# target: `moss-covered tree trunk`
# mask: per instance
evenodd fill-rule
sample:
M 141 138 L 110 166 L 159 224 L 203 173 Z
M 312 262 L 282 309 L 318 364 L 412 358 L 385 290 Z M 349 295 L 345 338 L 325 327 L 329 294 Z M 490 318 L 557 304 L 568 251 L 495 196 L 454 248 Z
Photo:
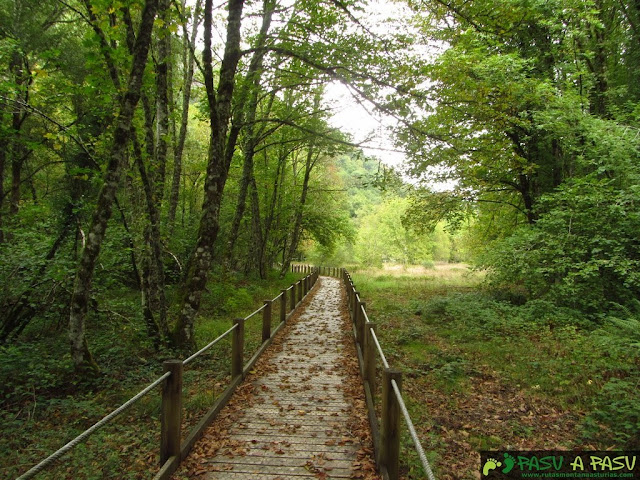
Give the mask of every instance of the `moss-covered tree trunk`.
M 229 267 L 233 267 L 234 261 L 234 248 L 238 238 L 240 227 L 246 208 L 246 200 L 248 191 L 254 175 L 254 160 L 255 148 L 264 128 L 259 129 L 257 134 L 255 127 L 256 113 L 259 101 L 260 83 L 263 70 L 263 62 L 268 31 L 269 31 L 275 6 L 275 0 L 264 0 L 263 19 L 260 32 L 257 38 L 253 55 L 239 96 L 240 104 L 236 109 L 232 124 L 236 137 L 240 129 L 244 127 L 243 158 L 243 172 L 240 181 L 239 190 L 235 212 L 227 242 L 224 263 Z
M 205 0 L 204 27 L 205 32 L 203 58 L 204 78 L 209 110 L 210 142 L 208 153 L 204 197 L 197 239 L 181 284 L 180 307 L 173 333 L 174 342 L 179 348 L 190 349 L 195 345 L 194 334 L 194 323 L 207 281 L 213 258 L 213 246 L 219 232 L 219 216 L 224 186 L 228 175 L 231 154 L 227 155 L 228 149 L 235 148 L 235 144 L 227 146 L 228 125 L 231 118 L 231 104 L 235 83 L 236 71 L 241 54 L 240 47 L 241 34 L 240 29 L 244 0 L 230 0 L 228 7 L 227 35 L 223 59 L 219 74 L 218 88 L 214 90 L 214 76 L 212 56 L 212 0 Z
M 126 91 L 120 100 L 119 115 L 113 134 L 113 143 L 104 178 L 104 183 L 100 191 L 89 230 L 86 236 L 86 243 L 77 268 L 70 308 L 69 327 L 72 360 L 77 370 L 94 369 L 96 366 L 88 349 L 85 331 L 86 318 L 95 265 L 99 254 L 118 189 L 122 170 L 132 132 L 132 120 L 139 100 L 143 74 L 147 60 L 158 0 L 146 0 L 142 13 L 140 26 L 136 39 L 133 58 Z

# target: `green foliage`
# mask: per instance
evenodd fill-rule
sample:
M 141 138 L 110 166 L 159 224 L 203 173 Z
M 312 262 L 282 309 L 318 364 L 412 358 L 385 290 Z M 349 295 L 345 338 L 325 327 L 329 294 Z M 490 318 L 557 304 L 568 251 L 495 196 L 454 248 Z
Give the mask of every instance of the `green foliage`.
M 615 188 L 610 181 L 585 179 L 572 181 L 541 202 L 545 210 L 535 225 L 523 227 L 511 236 L 493 245 L 486 256 L 483 265 L 492 267 L 494 283 L 498 285 L 521 284 L 536 298 L 548 298 L 562 305 L 569 305 L 590 313 L 603 312 L 617 303 L 632 308 L 637 308 L 636 299 L 640 290 L 640 251 L 635 240 L 640 221 L 635 205 L 639 199 L 636 187 L 623 190 Z
M 637 379 L 626 379 L 612 378 L 603 385 L 595 401 L 596 409 L 587 416 L 582 424 L 583 433 L 586 438 L 591 438 L 595 435 L 604 436 L 617 444 L 629 449 L 639 448 L 638 435 L 640 431 L 640 409 L 639 405 L 640 397 L 637 390 Z
M 70 366 L 70 360 L 67 356 L 59 357 L 55 349 L 61 347 L 58 342 L 39 342 L 0 346 L 0 376 L 3 380 L 0 390 L 1 400 L 0 405 L 3 409 L 14 410 L 47 397 L 53 392 L 59 392 L 64 390 L 68 380 L 66 376 Z
M 407 206 L 407 200 L 399 197 L 386 197 L 379 206 L 366 213 L 361 218 L 361 225 L 355 250 L 356 255 L 364 265 L 381 266 L 383 262 L 398 263 L 405 265 L 412 264 L 418 264 L 431 261 L 433 246 L 431 239 L 427 236 L 417 234 L 405 228 L 402 224 L 401 219 Z
M 249 294 L 246 288 L 240 287 L 232 283 L 228 283 L 224 282 L 213 282 L 208 286 L 207 303 L 215 307 L 215 313 L 224 315 L 241 310 L 250 306 L 252 302 L 252 298 Z

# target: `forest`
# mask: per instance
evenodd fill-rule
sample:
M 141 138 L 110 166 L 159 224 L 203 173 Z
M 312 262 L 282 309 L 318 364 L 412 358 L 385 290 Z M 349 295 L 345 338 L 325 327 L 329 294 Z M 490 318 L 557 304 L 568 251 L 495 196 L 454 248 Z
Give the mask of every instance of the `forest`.
M 292 263 L 346 267 L 356 272 L 384 318 L 386 305 L 377 278 L 395 293 L 415 265 L 426 276 L 444 265 L 463 263 L 473 277 L 454 285 L 435 275 L 438 285 L 424 290 L 408 288 L 398 302 L 410 317 L 468 318 L 479 339 L 489 326 L 506 335 L 527 330 L 568 336 L 579 345 L 563 380 L 567 389 L 577 379 L 576 362 L 597 363 L 599 391 L 585 396 L 581 408 L 583 443 L 600 448 L 637 448 L 640 429 L 640 299 L 640 0 L 393 0 L 228 0 L 0 0 L 0 410 L 2 466 L 12 477 L 54 448 L 89 419 L 98 418 L 157 372 L 162 360 L 194 352 L 238 312 L 246 312 L 293 280 Z M 404 153 L 405 164 L 388 166 L 384 151 L 375 154 L 331 122 L 341 106 L 327 100 L 326 90 L 337 85 L 370 111 L 390 119 L 394 149 Z M 390 322 L 387 340 L 397 345 L 397 358 L 411 361 L 403 345 L 425 352 L 417 325 Z M 379 273 L 393 265 L 405 273 L 400 278 Z M 22 465 L 10 460 L 29 447 Z M 72 461 L 77 476 L 83 457 Z M 147 460 L 130 473 L 135 479 Z

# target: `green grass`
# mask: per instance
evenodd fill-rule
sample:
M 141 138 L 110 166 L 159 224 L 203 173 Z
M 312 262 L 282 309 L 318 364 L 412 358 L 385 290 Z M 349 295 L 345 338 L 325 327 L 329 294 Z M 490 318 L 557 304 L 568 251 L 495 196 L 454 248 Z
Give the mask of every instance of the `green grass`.
M 391 365 L 402 369 L 405 375 L 404 389 L 412 416 L 424 440 L 424 445 L 434 456 L 441 473 L 457 458 L 485 449 L 525 448 L 637 448 L 640 429 L 640 396 L 638 392 L 640 359 L 639 322 L 631 316 L 591 320 L 574 311 L 540 301 L 514 304 L 504 300 L 501 294 L 483 289 L 482 275 L 469 272 L 464 266 L 436 265 L 435 269 L 351 271 L 353 280 L 367 306 L 369 318 L 378 324 L 378 335 Z M 421 478 L 414 456 L 408 454 L 404 468 L 408 478 Z M 458 467 L 466 471 L 459 478 L 473 478 L 472 462 Z M 557 431 L 547 427 L 557 423 Z

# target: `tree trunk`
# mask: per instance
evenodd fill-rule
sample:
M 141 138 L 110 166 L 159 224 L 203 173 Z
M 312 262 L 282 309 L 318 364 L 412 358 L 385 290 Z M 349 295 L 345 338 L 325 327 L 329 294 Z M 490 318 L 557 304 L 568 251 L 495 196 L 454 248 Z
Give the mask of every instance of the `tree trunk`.
M 167 12 L 169 5 L 168 0 L 158 0 L 158 14 L 162 19 L 162 28 L 159 34 L 158 61 L 156 68 L 156 115 L 154 115 L 150 99 L 145 93 L 141 94 L 145 123 L 145 144 L 148 161 L 147 165 L 133 126 L 132 133 L 135 162 L 139 171 L 145 198 L 148 223 L 144 228 L 144 252 L 141 263 L 142 272 L 140 276 L 141 306 L 148 334 L 158 349 L 162 339 L 168 339 L 167 303 L 165 293 L 164 265 L 162 259 L 162 243 L 160 229 L 160 205 L 163 197 L 168 143 L 168 64 L 169 48 L 166 44 L 169 40 Z M 124 17 L 127 28 L 127 42 L 129 50 L 133 55 L 135 34 L 129 10 L 125 9 Z M 156 122 L 154 131 L 154 117 Z
M 264 241 L 262 233 L 262 224 L 260 212 L 260 204 L 258 192 L 254 174 L 252 172 L 249 185 L 250 191 L 251 221 L 251 249 L 248 256 L 250 266 L 252 270 L 256 270 L 261 278 L 265 278 L 265 273 L 262 267 L 262 261 L 264 250 Z
M 3 224 L 4 222 L 3 207 L 5 196 L 4 185 L 6 161 L 7 157 L 6 154 L 9 143 L 7 138 L 3 135 L 0 138 L 0 244 L 4 243 L 5 239 Z M 6 108 L 6 102 L 0 98 L 0 129 L 4 129 L 5 112 Z
M 313 143 L 308 146 L 308 149 L 305 164 L 305 170 L 300 200 L 296 208 L 293 227 L 291 231 L 291 239 L 287 253 L 281 269 L 281 276 L 284 276 L 288 270 L 298 247 L 302 231 L 302 222 L 304 210 L 308 193 L 308 188 L 310 177 L 310 173 L 313 166 L 313 158 L 315 151 Z
M 89 351 L 86 338 L 85 325 L 89 299 L 95 266 L 105 234 L 108 221 L 112 213 L 112 207 L 120 181 L 121 173 L 127 152 L 127 148 L 131 135 L 132 122 L 136 106 L 139 101 L 143 75 L 148 55 L 157 5 L 157 0 L 146 0 L 136 41 L 126 93 L 121 98 L 117 121 L 113 134 L 113 144 L 106 169 L 104 183 L 100 191 L 83 251 L 77 269 L 70 309 L 69 326 L 69 335 L 72 359 L 77 371 L 94 370 L 98 367 L 93 360 Z
M 155 161 L 151 170 L 151 178 L 153 182 L 153 188 L 156 199 L 157 205 L 161 204 L 164 194 L 166 167 L 169 145 L 169 108 L 168 85 L 168 72 L 170 57 L 170 46 L 171 34 L 169 30 L 169 14 L 170 0 L 158 0 L 158 16 L 161 21 L 158 31 L 157 63 L 155 67 L 156 71 L 156 133 L 155 137 L 156 151 Z
M 315 153 L 315 139 L 312 138 L 308 146 L 305 164 L 305 169 L 303 181 L 300 201 L 297 205 L 295 214 L 294 225 L 291 234 L 291 240 L 289 246 L 288 252 L 285 256 L 280 275 L 284 276 L 286 273 L 298 247 L 302 231 L 302 222 L 304 210 L 308 193 L 308 189 L 311 171 L 315 163 L 314 157 Z M 321 91 L 317 91 L 314 101 L 314 111 L 318 110 L 322 96 Z
M 29 69 L 25 58 L 19 51 L 15 51 L 12 56 L 10 68 L 15 84 L 15 104 L 12 108 L 12 123 L 13 139 L 11 149 L 11 178 L 10 201 L 9 210 L 10 214 L 16 214 L 19 209 L 21 194 L 20 190 L 21 184 L 21 172 L 24 161 L 28 155 L 25 146 L 20 139 L 22 126 L 28 115 L 24 105 L 28 105 L 29 99 L 29 87 L 31 82 Z
M 590 113 L 603 118 L 608 118 L 607 94 L 609 90 L 607 76 L 607 53 L 605 44 L 606 40 L 605 36 L 607 27 L 611 26 L 609 21 L 605 18 L 606 14 L 602 9 L 603 7 L 601 0 L 596 0 L 595 5 L 599 12 L 598 16 L 602 25 L 592 25 L 590 34 L 593 47 L 593 57 L 587 63 L 594 77 L 594 86 L 591 92 Z
M 240 31 L 243 0 L 230 0 L 228 6 L 227 35 L 223 59 L 219 74 L 218 89 L 214 91 L 214 78 L 211 43 L 212 37 L 212 0 L 205 0 L 204 25 L 205 32 L 203 57 L 204 71 L 204 80 L 209 108 L 210 138 L 202 212 L 196 245 L 189 260 L 181 287 L 180 308 L 173 336 L 175 344 L 179 347 L 188 349 L 195 346 L 194 333 L 194 321 L 200 306 L 201 298 L 206 285 L 213 255 L 213 246 L 219 230 L 219 216 L 223 190 L 228 174 L 229 164 L 225 150 L 228 125 L 231 115 L 231 105 L 238 62 L 241 56 L 240 47 L 241 35 Z
M 262 241 L 262 247 L 260 259 L 260 266 L 261 270 L 266 276 L 267 268 L 273 264 L 275 256 L 272 252 L 267 252 L 267 248 L 270 243 L 269 241 L 276 216 L 276 211 L 282 211 L 277 208 L 278 202 L 281 201 L 280 188 L 283 183 L 282 172 L 284 168 L 286 157 L 284 159 L 280 159 L 278 162 L 275 173 L 273 187 L 271 191 L 271 198 L 268 207 L 268 211 L 265 215 L 263 236 Z
M 164 282 L 163 267 L 161 259 L 161 244 L 159 226 L 159 211 L 156 205 L 152 182 L 149 177 L 139 143 L 134 132 L 132 136 L 134 147 L 134 157 L 140 176 L 146 203 L 147 218 L 148 222 L 144 229 L 144 255 L 142 261 L 142 274 L 140 279 L 141 295 L 141 303 L 148 334 L 158 349 L 162 337 L 166 337 L 168 331 L 166 315 L 166 303 L 164 291 Z M 154 317 L 153 311 L 157 311 L 159 316 L 158 320 Z
M 170 231 L 173 231 L 178 202 L 182 169 L 182 161 L 187 132 L 189 117 L 189 106 L 191 95 L 191 90 L 194 72 L 195 57 L 194 55 L 195 43 L 199 21 L 197 17 L 202 1 L 197 0 L 194 10 L 194 19 L 190 39 L 187 33 L 186 23 L 183 27 L 183 64 L 185 68 L 182 103 L 182 110 L 179 136 L 174 151 L 174 159 L 172 177 L 172 182 L 169 200 L 168 221 Z
M 254 124 L 256 116 L 265 48 L 268 32 L 270 27 L 275 4 L 274 0 L 265 0 L 263 10 L 263 20 L 254 51 L 242 89 L 239 95 L 241 105 L 237 107 L 236 114 L 233 119 L 232 134 L 230 140 L 234 143 L 241 128 L 245 126 L 244 157 L 243 170 L 236 208 L 226 249 L 225 264 L 230 268 L 233 264 L 233 251 L 238 238 L 240 225 L 245 212 L 247 192 L 253 177 L 254 165 L 253 159 L 258 139 L 263 132 L 264 127 L 256 133 Z M 228 162 L 231 160 L 231 150 L 227 147 Z M 255 178 L 253 182 L 255 186 Z

